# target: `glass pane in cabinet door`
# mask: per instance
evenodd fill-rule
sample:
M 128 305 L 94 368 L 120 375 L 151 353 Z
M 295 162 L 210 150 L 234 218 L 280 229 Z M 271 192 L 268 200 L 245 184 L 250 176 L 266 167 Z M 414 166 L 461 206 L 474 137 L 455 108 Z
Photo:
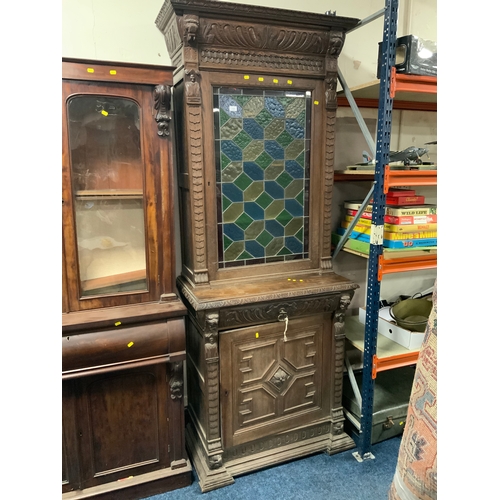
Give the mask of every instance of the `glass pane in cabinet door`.
M 70 155 L 81 294 L 88 296 L 147 290 L 143 182 L 143 162 L 141 148 L 140 117 L 138 104 L 130 99 L 100 96 L 84 96 L 72 97 L 68 102 Z

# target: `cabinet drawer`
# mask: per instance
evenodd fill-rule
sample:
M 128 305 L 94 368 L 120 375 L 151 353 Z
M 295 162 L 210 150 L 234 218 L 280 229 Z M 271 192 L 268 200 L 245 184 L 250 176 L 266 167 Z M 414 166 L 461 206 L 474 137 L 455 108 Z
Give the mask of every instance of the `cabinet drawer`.
M 185 358 L 185 335 L 184 318 L 177 318 L 136 326 L 78 334 L 62 338 L 62 365 L 63 379 L 92 373 L 98 370 L 118 369 L 124 365 L 128 366 L 134 362 L 143 362 L 139 364 L 169 361 L 179 361 Z

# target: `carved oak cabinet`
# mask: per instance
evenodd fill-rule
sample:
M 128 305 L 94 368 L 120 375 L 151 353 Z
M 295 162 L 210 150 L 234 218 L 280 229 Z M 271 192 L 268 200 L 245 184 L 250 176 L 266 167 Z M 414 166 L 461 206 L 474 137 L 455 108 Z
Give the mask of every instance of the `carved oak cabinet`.
M 355 446 L 345 430 L 341 403 L 345 312 L 358 285 L 331 271 L 331 218 L 336 105 L 337 61 L 347 30 L 359 22 L 355 19 L 207 0 L 166 0 L 155 22 L 163 34 L 175 70 L 173 94 L 182 234 L 182 272 L 176 283 L 188 310 L 187 333 L 187 388 L 188 400 L 187 445 L 199 476 L 202 492 L 232 483 L 236 475 L 323 450 L 332 454 Z
M 63 270 L 62 325 L 62 498 L 130 499 L 143 497 L 191 484 L 192 468 L 185 449 L 184 430 L 183 366 L 186 351 L 185 332 L 186 308 L 175 293 L 175 269 L 173 239 L 173 175 L 171 154 L 170 115 L 172 68 L 76 60 L 62 60 L 62 110 Z

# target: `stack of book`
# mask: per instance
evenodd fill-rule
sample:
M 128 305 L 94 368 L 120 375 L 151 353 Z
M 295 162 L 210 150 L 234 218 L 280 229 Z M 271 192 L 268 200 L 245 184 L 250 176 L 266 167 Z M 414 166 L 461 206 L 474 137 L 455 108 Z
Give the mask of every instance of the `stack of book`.
M 384 219 L 383 242 L 384 249 L 392 250 L 419 250 L 419 252 L 434 253 L 437 249 L 437 206 L 433 204 L 425 204 L 425 197 L 416 194 L 415 190 L 407 189 L 391 189 L 386 196 L 386 207 Z M 344 244 L 344 248 L 365 254 L 369 253 L 372 212 L 372 206 L 368 205 L 353 228 L 348 239 Z M 345 214 L 340 226 L 332 236 L 332 242 L 335 247 L 359 211 L 363 201 L 345 201 L 344 206 Z

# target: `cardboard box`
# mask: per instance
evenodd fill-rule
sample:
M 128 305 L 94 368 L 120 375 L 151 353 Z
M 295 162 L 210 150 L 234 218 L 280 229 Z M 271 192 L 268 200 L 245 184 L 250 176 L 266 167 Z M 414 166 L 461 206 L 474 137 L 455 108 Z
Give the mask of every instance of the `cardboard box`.
M 402 328 L 395 323 L 390 316 L 389 311 L 390 307 L 386 307 L 379 310 L 378 333 L 388 338 L 402 346 L 412 351 L 420 349 L 426 332 L 415 332 Z M 359 308 L 359 321 L 364 324 L 366 323 L 366 308 Z

